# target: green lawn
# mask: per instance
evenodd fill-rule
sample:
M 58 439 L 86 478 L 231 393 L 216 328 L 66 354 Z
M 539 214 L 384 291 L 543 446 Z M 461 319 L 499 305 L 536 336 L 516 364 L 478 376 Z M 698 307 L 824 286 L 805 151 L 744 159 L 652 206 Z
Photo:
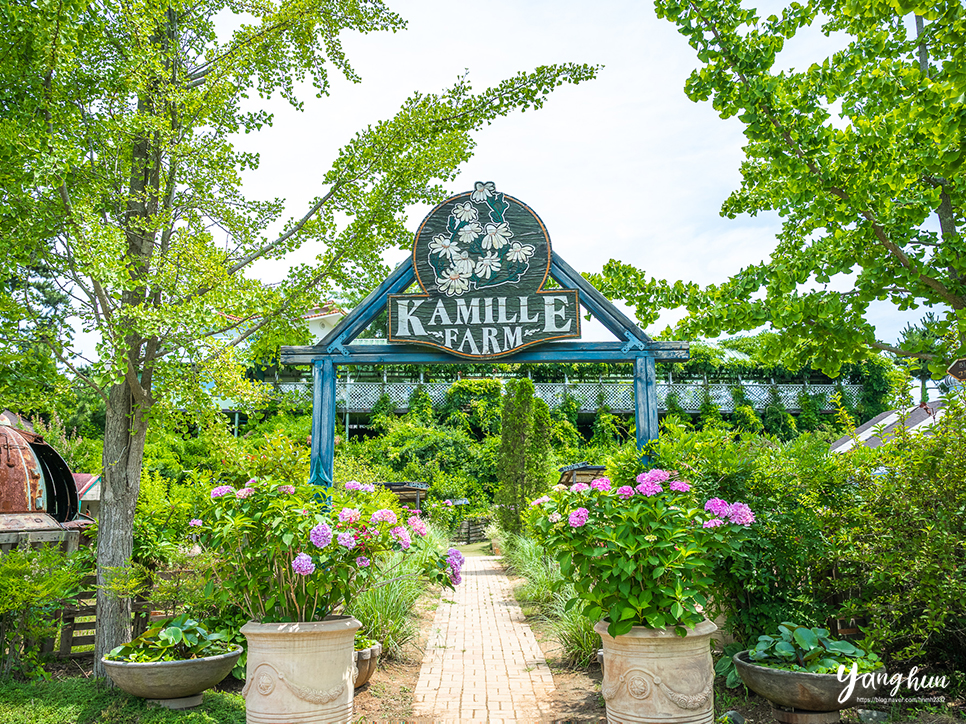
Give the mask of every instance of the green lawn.
M 173 711 L 157 706 L 149 706 L 142 700 L 115 689 L 109 689 L 91 680 L 78 677 L 46 683 L 26 683 L 0 680 L 0 723 L 9 724 L 245 724 L 245 702 L 240 695 L 220 692 L 205 692 L 203 706 L 185 711 Z

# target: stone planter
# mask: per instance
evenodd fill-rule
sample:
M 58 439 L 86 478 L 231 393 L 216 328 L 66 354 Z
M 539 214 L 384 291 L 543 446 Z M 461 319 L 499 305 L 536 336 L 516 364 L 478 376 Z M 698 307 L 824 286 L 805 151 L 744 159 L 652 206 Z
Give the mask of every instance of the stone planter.
M 369 680 L 377 667 L 379 657 L 382 651 L 382 645 L 378 642 L 369 648 L 354 651 L 353 655 L 355 663 L 354 687 L 359 688 L 365 685 Z
M 733 657 L 737 672 L 746 686 L 771 702 L 774 706 L 808 712 L 837 712 L 843 709 L 855 707 L 858 699 L 873 697 L 881 685 L 882 678 L 870 677 L 871 686 L 863 687 L 863 676 L 859 676 L 850 695 L 840 702 L 839 697 L 849 684 L 849 680 L 839 681 L 837 675 L 790 671 L 758 665 L 748 659 L 748 651 L 743 651 Z M 825 721 L 838 721 L 838 715 L 826 717 Z M 775 717 L 784 722 L 780 710 L 775 710 Z M 885 668 L 874 673 L 885 675 Z
M 354 634 L 362 625 L 352 616 L 329 616 L 324 621 L 264 624 L 249 622 L 241 630 L 248 640 L 247 679 L 243 692 L 246 702 L 246 723 L 251 724 L 280 724 L 287 722 L 335 724 L 349 722 L 353 712 L 353 654 Z
M 178 661 L 154 662 L 130 662 L 101 659 L 111 680 L 123 691 L 173 709 L 190 708 L 202 704 L 203 691 L 219 683 L 231 672 L 242 652 L 241 646 L 229 652 L 214 656 Z
M 717 628 L 711 621 L 705 621 L 688 630 L 685 637 L 677 636 L 673 630 L 635 627 L 627 634 L 612 638 L 607 632 L 607 621 L 601 621 L 593 627 L 601 635 L 604 661 L 602 691 L 606 706 L 607 721 L 612 724 L 636 723 L 663 724 L 710 724 L 713 720 L 713 664 L 710 649 L 710 636 Z

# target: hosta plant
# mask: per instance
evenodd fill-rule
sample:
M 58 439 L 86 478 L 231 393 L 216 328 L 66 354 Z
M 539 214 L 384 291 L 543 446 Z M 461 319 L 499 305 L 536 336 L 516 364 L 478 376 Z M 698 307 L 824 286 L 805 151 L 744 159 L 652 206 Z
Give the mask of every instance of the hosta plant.
M 747 505 L 714 498 L 700 504 L 688 483 L 663 470 L 653 469 L 625 482 L 600 478 L 589 484 L 560 485 L 531 504 L 527 519 L 536 536 L 548 550 L 556 551 L 563 577 L 572 582 L 578 596 L 568 603 L 568 610 L 579 604 L 581 612 L 594 621 L 607 618 L 610 636 L 624 635 L 636 625 L 652 628 L 673 628 L 678 635 L 686 636 L 686 629 L 703 621 L 716 558 L 732 551 L 744 537 L 745 529 L 754 522 L 754 514 Z
M 175 618 L 152 625 L 143 634 L 127 644 L 115 648 L 105 657 L 109 660 L 132 662 L 154 662 L 187 660 L 213 656 L 229 652 L 233 647 L 227 640 L 227 635 L 220 633 L 210 633 L 196 621 L 185 613 Z
M 841 666 L 850 669 L 853 663 L 857 664 L 859 674 L 870 672 L 882 667 L 882 663 L 876 654 L 868 653 L 849 642 L 830 638 L 828 629 L 812 628 L 784 621 L 778 628 L 778 636 L 760 635 L 756 647 L 749 651 L 749 659 L 755 664 L 772 668 L 823 674 L 836 674 Z

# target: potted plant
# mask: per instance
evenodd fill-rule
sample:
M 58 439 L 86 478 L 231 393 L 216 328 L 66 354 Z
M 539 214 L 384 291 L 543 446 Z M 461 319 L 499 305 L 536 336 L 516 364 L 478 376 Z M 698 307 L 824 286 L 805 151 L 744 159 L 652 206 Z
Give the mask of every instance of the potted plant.
M 224 609 L 238 607 L 251 619 L 241 630 L 248 642 L 245 690 L 248 722 L 280 721 L 280 716 L 301 722 L 347 722 L 351 718 L 353 691 L 353 639 L 360 622 L 340 613 L 356 594 L 370 586 L 385 554 L 393 550 L 406 554 L 421 551 L 420 560 L 425 561 L 424 575 L 443 585 L 452 586 L 460 571 L 455 558 L 423 550 L 426 528 L 417 515 L 401 521 L 394 497 L 377 494 L 372 486 L 351 481 L 331 499 L 315 486 L 295 485 L 271 479 L 251 480 L 243 487 L 219 486 L 211 490 L 211 506 L 202 517 L 192 521 L 199 544 L 213 554 L 211 593 Z M 381 581 L 393 580 L 383 572 Z
M 835 712 L 855 706 L 859 699 L 872 697 L 885 679 L 885 671 L 878 656 L 867 652 L 851 643 L 830 638 L 828 630 L 783 622 L 778 628 L 777 635 L 761 635 L 754 649 L 738 653 L 733 658 L 738 675 L 746 686 L 771 702 L 775 708 L 775 716 L 780 721 L 790 721 L 781 708 L 813 712 Z
M 116 648 L 103 658 L 106 671 L 116 685 L 128 693 L 151 700 L 173 709 L 190 708 L 202 704 L 203 691 L 221 682 L 232 669 L 242 652 L 240 647 L 231 645 L 222 633 L 210 633 L 196 621 L 184 614 L 175 618 L 151 625 L 143 634 L 129 643 Z
M 367 684 L 378 665 L 378 661 L 382 651 L 382 645 L 378 642 L 361 634 L 360 632 L 356 632 L 354 643 L 354 651 L 353 655 L 355 664 L 354 687 L 359 688 Z
M 625 482 L 603 478 L 570 486 L 559 485 L 531 504 L 527 521 L 548 550 L 556 551 L 563 575 L 573 583 L 578 595 L 568 606 L 578 605 L 583 614 L 595 621 L 602 640 L 605 665 L 602 691 L 609 721 L 639 721 L 708 722 L 712 716 L 712 688 L 714 675 L 709 640 L 716 626 L 705 618 L 714 557 L 731 551 L 741 541 L 745 528 L 753 523 L 754 515 L 747 505 L 714 498 L 699 506 L 689 483 L 664 470 L 653 469 Z

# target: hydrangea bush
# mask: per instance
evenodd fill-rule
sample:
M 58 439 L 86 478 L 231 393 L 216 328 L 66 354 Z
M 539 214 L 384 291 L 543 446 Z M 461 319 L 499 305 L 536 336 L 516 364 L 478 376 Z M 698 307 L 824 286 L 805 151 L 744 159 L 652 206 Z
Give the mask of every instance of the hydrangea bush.
M 608 619 L 611 636 L 626 634 L 635 624 L 651 628 L 673 627 L 679 636 L 704 619 L 703 611 L 713 582 L 711 576 L 715 557 L 727 554 L 738 546 L 755 518 L 753 511 L 741 502 L 729 503 L 716 497 L 699 505 L 689 483 L 664 470 L 653 469 L 624 484 L 604 478 L 571 486 L 557 485 L 550 494 L 532 502 L 527 521 L 547 550 L 556 551 L 563 575 L 573 583 L 578 595 L 567 606 L 582 605 L 582 613 L 593 620 Z
M 263 623 L 319 620 L 344 608 L 353 598 L 377 580 L 392 582 L 392 572 L 379 569 L 388 553 L 419 554 L 426 564 L 422 574 L 437 583 L 451 588 L 459 582 L 462 562 L 449 553 L 424 551 L 427 528 L 417 513 L 402 521 L 373 487 L 351 481 L 334 497 L 338 502 L 330 508 L 314 486 L 283 484 L 273 479 L 251 480 L 239 489 L 225 485 L 210 490 L 211 507 L 191 522 L 191 531 L 199 545 L 215 554 L 209 593 L 223 606 L 237 606 L 252 620 Z

